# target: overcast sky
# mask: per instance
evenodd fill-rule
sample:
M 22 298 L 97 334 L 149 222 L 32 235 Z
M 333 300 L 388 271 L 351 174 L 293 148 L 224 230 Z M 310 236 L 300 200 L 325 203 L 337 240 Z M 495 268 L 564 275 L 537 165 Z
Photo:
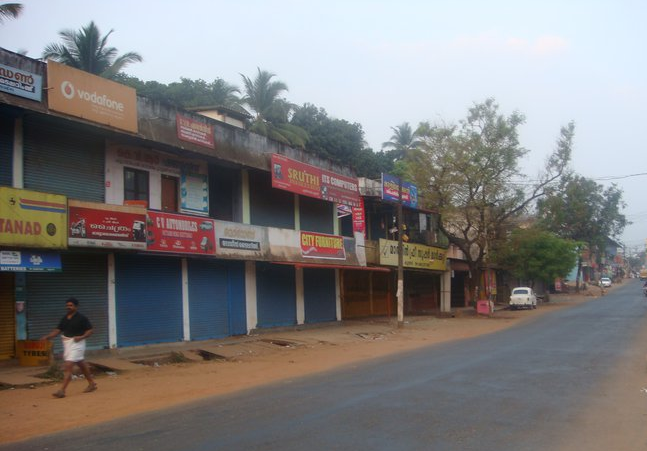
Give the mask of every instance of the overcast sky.
M 288 100 L 297 104 L 312 103 L 327 110 L 329 116 L 362 124 L 368 144 L 376 151 L 392 134 L 392 127 L 408 121 L 414 127 L 422 120 L 455 122 L 465 117 L 469 106 L 493 96 L 505 115 L 517 109 L 527 117 L 521 129 L 521 144 L 532 152 L 522 164 L 531 177 L 553 149 L 561 127 L 572 120 L 576 125 L 573 167 L 577 173 L 606 185 L 611 177 L 624 192 L 626 218 L 633 222 L 621 237 L 628 248 L 644 248 L 647 235 L 647 156 L 644 132 L 647 127 L 647 2 L 623 0 L 532 0 L 358 1 L 240 0 L 236 1 L 104 0 L 21 0 L 25 10 L 20 18 L 0 24 L 0 46 L 13 51 L 26 50 L 29 57 L 39 58 L 46 44 L 59 41 L 58 32 L 64 29 L 77 30 L 93 19 L 103 34 L 115 29 L 108 42 L 122 53 L 136 50 L 145 60 L 126 68 L 126 72 L 141 79 L 170 83 L 184 77 L 212 81 L 218 77 L 241 87 L 241 73 L 254 78 L 257 67 L 274 73 L 289 86 Z

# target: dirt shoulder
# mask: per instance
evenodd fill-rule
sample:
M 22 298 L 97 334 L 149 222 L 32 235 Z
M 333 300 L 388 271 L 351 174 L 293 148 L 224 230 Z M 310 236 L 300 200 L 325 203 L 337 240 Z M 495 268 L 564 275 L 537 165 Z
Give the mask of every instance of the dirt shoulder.
M 453 318 L 419 317 L 407 318 L 403 329 L 385 321 L 346 322 L 342 325 L 293 331 L 272 332 L 258 336 L 254 342 L 240 347 L 224 361 L 217 360 L 147 366 L 135 371 L 125 371 L 115 374 L 100 374 L 97 378 L 99 390 L 89 394 L 81 393 L 86 384 L 83 380 L 75 380 L 69 385 L 66 399 L 56 399 L 51 396 L 57 385 L 38 386 L 31 389 L 0 390 L 0 444 L 88 425 L 96 424 L 130 415 L 166 408 L 210 396 L 228 394 L 266 384 L 313 374 L 385 356 L 394 353 L 454 340 L 495 332 L 554 310 L 569 307 L 593 298 L 592 294 L 552 296 L 549 303 L 541 304 L 537 310 L 514 311 L 500 310 L 491 317 L 480 317 L 468 312 Z

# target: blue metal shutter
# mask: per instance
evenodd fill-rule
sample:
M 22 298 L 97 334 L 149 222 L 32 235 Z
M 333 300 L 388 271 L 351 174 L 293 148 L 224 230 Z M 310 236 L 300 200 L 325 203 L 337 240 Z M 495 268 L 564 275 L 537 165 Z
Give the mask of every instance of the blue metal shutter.
M 103 349 L 108 347 L 108 271 L 106 254 L 80 253 L 65 253 L 61 255 L 62 273 L 26 273 L 27 325 L 28 339 L 38 339 L 56 328 L 60 319 L 66 314 L 65 301 L 71 297 L 79 299 L 79 312 L 87 316 L 93 326 L 94 332 L 87 342 L 87 349 Z M 55 353 L 62 350 L 60 340 L 55 340 Z
M 117 343 L 119 347 L 165 342 L 181 341 L 183 337 L 183 324 L 181 274 L 181 262 L 179 258 L 156 256 L 117 254 L 115 260 Z
M 284 326 L 296 324 L 296 304 L 295 271 L 293 267 L 289 265 L 282 265 L 263 262 L 257 262 L 256 271 L 257 293 L 257 304 L 258 328 L 267 327 Z
M 242 335 L 247 333 L 246 302 L 245 277 L 245 262 L 239 261 L 228 263 L 229 271 L 229 295 L 230 317 L 230 335 Z
M 13 150 L 13 126 L 14 122 L 11 118 L 2 116 L 4 117 L 0 117 L 0 186 L 12 186 Z
M 64 195 L 74 199 L 99 202 L 103 202 L 105 197 L 104 148 L 104 138 L 71 128 L 67 122 L 64 128 L 28 115 L 24 122 L 24 188 L 33 190 Z
M 201 340 L 225 337 L 229 335 L 228 280 L 228 273 L 227 268 L 224 264 L 214 261 L 190 259 L 188 265 L 189 307 L 191 340 Z
M 304 284 L 304 293 L 305 323 L 312 323 L 336 320 L 336 292 L 335 269 L 324 269 L 304 268 L 303 272 Z

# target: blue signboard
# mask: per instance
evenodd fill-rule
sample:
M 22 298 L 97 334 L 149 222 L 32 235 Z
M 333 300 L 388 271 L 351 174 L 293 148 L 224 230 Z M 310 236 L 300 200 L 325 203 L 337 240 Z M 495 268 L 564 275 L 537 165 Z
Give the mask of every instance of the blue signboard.
M 417 186 L 410 182 L 402 181 L 397 177 L 382 173 L 382 199 L 389 201 L 398 202 L 400 199 L 399 189 L 402 188 L 401 199 L 403 205 L 412 208 L 418 208 L 418 193 Z
M 48 252 L 4 250 L 0 252 L 0 271 L 17 272 L 32 272 L 36 271 L 43 272 L 61 272 L 61 261 L 60 254 Z
M 11 94 L 37 101 L 41 101 L 42 97 L 42 77 L 33 73 L 13 67 L 0 64 L 0 90 Z

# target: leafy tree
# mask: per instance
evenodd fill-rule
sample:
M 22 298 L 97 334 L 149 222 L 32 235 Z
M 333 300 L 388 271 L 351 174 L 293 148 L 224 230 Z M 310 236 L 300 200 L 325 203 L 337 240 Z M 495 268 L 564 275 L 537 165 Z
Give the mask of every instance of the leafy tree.
M 627 218 L 620 212 L 625 205 L 622 199 L 622 191 L 614 184 L 607 188 L 590 179 L 577 175 L 569 175 L 543 199 L 538 202 L 537 207 L 541 225 L 561 237 L 584 242 L 591 250 L 604 249 L 606 243 L 609 238 L 615 239 L 621 234 L 628 223 Z M 579 291 L 579 282 L 581 271 L 582 261 L 580 256 L 578 263 L 577 283 L 576 287 Z
M 18 3 L 6 3 L 4 4 L 0 4 L 0 24 L 2 23 L 7 19 L 14 19 L 18 17 L 21 13 L 23 9 L 23 5 Z
M 563 128 L 555 149 L 534 181 L 526 180 L 519 168 L 519 160 L 529 151 L 520 145 L 518 137 L 518 127 L 526 121 L 522 114 L 515 112 L 507 117 L 499 113 L 498 106 L 492 98 L 469 109 L 467 118 L 456 125 L 432 125 L 424 122 L 419 129 L 421 142 L 416 164 L 411 166 L 419 191 L 420 203 L 427 208 L 437 210 L 441 216 L 441 229 L 448 239 L 464 253 L 472 275 L 470 282 L 471 293 L 475 294 L 482 269 L 487 262 L 487 254 L 516 225 L 514 221 L 527 211 L 540 198 L 566 173 L 571 154 L 571 146 L 574 130 L 573 123 Z
M 497 251 L 497 262 L 510 271 L 512 275 L 533 287 L 536 280 L 551 284 L 557 277 L 565 277 L 576 263 L 580 246 L 578 242 L 561 238 L 553 233 L 536 228 L 524 229 L 519 228 L 513 231 L 503 247 Z
M 377 178 L 381 172 L 386 172 L 391 165 L 384 153 L 375 154 L 370 149 L 366 149 L 366 144 L 364 140 L 364 131 L 359 123 L 351 123 L 345 120 L 328 117 L 326 110 L 311 104 L 305 104 L 296 109 L 291 119 L 291 123 L 305 130 L 308 134 L 308 139 L 306 143 L 306 151 L 326 159 L 349 165 L 355 169 L 359 176 Z
M 129 52 L 118 56 L 116 48 L 107 46 L 107 42 L 110 35 L 114 30 L 110 30 L 105 36 L 101 36 L 100 31 L 92 20 L 88 25 L 77 31 L 73 30 L 64 30 L 58 33 L 63 41 L 61 44 L 55 43 L 47 45 L 43 52 L 43 58 L 48 58 L 61 63 L 105 78 L 112 79 L 124 68 L 131 63 L 144 61 L 142 57 L 136 52 Z
M 299 127 L 289 123 L 289 117 L 295 106 L 280 96 L 289 89 L 284 82 L 272 80 L 276 75 L 270 72 L 258 68 L 257 76 L 253 79 L 241 74 L 244 84 L 245 93 L 242 102 L 251 108 L 256 114 L 249 130 L 283 143 L 304 148 L 308 137 L 306 132 Z
M 388 150 L 389 156 L 395 161 L 406 159 L 411 154 L 413 150 L 417 149 L 420 142 L 418 138 L 418 133 L 412 129 L 408 122 L 405 122 L 395 127 L 391 127 L 393 134 L 389 141 L 382 143 L 382 150 Z

